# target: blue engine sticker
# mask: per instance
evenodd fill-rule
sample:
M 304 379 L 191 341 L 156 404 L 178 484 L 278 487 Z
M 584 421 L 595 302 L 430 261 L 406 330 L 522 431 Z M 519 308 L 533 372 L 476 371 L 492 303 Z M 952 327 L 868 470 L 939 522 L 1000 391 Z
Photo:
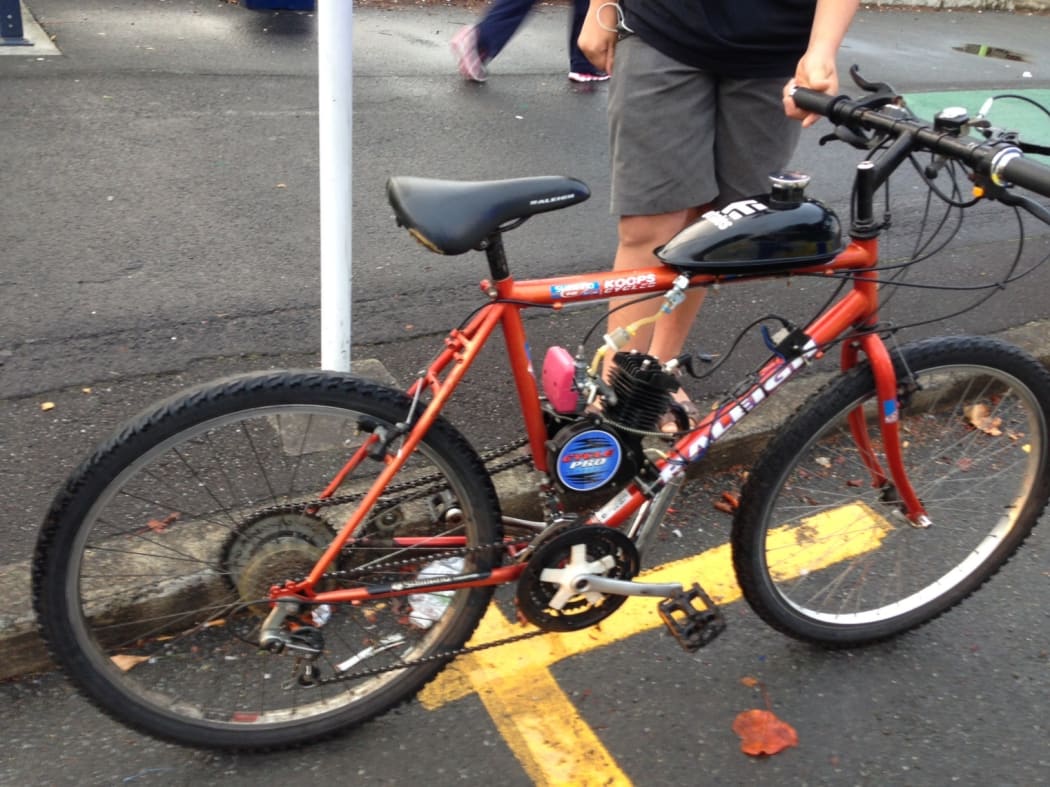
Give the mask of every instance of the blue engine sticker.
M 557 455 L 557 471 L 559 479 L 569 489 L 579 492 L 586 492 L 598 489 L 611 481 L 619 469 L 622 457 L 621 445 L 611 433 L 596 429 L 583 432 L 570 439 Z

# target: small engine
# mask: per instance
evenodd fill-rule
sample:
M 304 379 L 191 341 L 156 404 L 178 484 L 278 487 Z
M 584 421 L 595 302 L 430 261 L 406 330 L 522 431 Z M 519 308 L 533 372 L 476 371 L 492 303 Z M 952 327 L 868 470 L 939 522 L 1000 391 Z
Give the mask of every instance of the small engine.
M 672 393 L 680 387 L 677 375 L 665 370 L 660 361 L 653 356 L 636 352 L 618 352 L 614 357 L 615 366 L 610 375 L 610 382 L 616 398 L 615 404 L 607 404 L 605 410 L 609 420 L 628 428 L 645 432 L 655 430 L 662 415 L 666 413 L 672 402 Z
M 672 400 L 671 393 L 680 386 L 674 373 L 666 371 L 656 357 L 636 352 L 619 352 L 614 357 L 615 365 L 609 380 L 616 403 L 604 402 L 603 417 L 597 414 L 583 415 L 563 426 L 546 444 L 548 465 L 561 499 L 569 508 L 582 508 L 593 502 L 602 502 L 629 483 L 643 465 L 642 433 L 655 431 L 661 416 L 668 410 Z

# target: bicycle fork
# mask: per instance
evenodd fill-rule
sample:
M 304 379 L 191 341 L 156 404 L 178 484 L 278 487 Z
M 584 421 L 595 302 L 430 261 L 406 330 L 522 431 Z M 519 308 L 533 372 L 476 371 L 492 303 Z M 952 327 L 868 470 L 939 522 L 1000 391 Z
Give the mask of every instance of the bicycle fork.
M 875 334 L 866 334 L 843 344 L 841 366 L 845 372 L 856 366 L 861 352 L 867 356 L 874 376 L 878 406 L 879 425 L 889 476 L 883 469 L 872 446 L 863 410 L 860 406 L 851 412 L 848 418 L 852 436 L 857 445 L 865 465 L 871 475 L 873 487 L 883 489 L 888 502 L 894 494 L 903 505 L 903 512 L 913 527 L 926 528 L 932 524 L 908 477 L 904 464 L 899 425 L 898 380 L 889 352 L 881 338 Z

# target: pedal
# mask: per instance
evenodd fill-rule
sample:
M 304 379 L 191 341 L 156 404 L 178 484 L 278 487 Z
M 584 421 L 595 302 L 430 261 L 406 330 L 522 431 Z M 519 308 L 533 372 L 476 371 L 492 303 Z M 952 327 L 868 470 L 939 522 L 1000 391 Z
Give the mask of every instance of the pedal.
M 693 652 L 707 645 L 726 629 L 726 622 L 720 609 L 698 584 L 694 583 L 688 591 L 679 591 L 658 604 L 659 615 L 671 633 L 686 651 Z M 697 606 L 696 601 L 701 602 L 703 606 Z

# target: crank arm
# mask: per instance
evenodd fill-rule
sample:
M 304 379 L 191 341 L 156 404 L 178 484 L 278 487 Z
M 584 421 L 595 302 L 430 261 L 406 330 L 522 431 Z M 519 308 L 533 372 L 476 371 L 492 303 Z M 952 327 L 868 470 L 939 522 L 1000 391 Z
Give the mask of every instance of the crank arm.
M 655 597 L 666 598 L 683 591 L 682 585 L 678 583 L 659 584 L 651 583 L 643 583 L 613 579 L 602 576 L 584 574 L 574 578 L 573 587 L 578 593 L 595 592 L 609 595 Z

